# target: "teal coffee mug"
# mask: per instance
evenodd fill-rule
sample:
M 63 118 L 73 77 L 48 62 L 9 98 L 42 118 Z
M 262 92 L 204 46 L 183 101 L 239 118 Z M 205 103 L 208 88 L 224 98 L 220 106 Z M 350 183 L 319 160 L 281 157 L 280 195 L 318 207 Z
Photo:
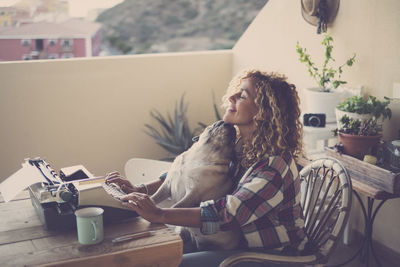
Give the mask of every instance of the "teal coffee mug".
M 78 239 L 79 243 L 86 245 L 95 244 L 100 243 L 103 239 L 103 214 L 104 210 L 102 208 L 94 207 L 89 207 L 87 208 L 83 208 L 75 211 L 76 218 L 77 222 L 77 227 Z

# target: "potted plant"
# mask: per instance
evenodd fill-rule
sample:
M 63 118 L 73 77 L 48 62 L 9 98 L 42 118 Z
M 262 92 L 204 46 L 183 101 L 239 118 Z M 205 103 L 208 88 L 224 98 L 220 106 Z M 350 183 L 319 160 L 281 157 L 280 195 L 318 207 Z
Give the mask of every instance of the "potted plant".
M 341 128 L 340 119 L 346 114 L 349 118 L 358 119 L 364 121 L 368 120 L 374 117 L 378 122 L 378 124 L 382 124 L 385 119 L 388 118 L 390 119 L 392 114 L 391 109 L 387 106 L 390 104 L 390 100 L 388 97 L 384 97 L 384 100 L 382 101 L 373 96 L 365 98 L 361 96 L 355 96 L 348 98 L 337 106 L 335 111 L 336 113 L 336 118 L 338 127 Z
M 167 116 L 162 115 L 159 111 L 155 110 L 155 109 L 150 112 L 151 117 L 155 119 L 158 122 L 160 130 L 148 124 L 144 124 L 146 128 L 145 133 L 152 137 L 157 143 L 159 145 L 169 152 L 169 156 L 163 160 L 172 161 L 176 158 L 175 157 L 187 150 L 193 143 L 193 137 L 197 134 L 197 129 L 192 131 L 189 126 L 188 120 L 186 114 L 187 110 L 187 106 L 184 102 L 184 95 L 182 95 L 179 105 L 176 102 L 173 117 L 168 111 Z
M 316 64 L 312 61 L 311 57 L 308 53 L 306 48 L 302 48 L 297 41 L 296 50 L 299 56 L 299 61 L 306 64 L 309 73 L 314 79 L 317 84 L 317 87 L 307 88 L 304 93 L 305 101 L 305 113 L 326 113 L 326 122 L 335 122 L 335 108 L 341 99 L 341 94 L 336 90 L 339 86 L 348 83 L 340 79 L 343 72 L 343 67 L 348 66 L 352 66 L 355 61 L 355 54 L 351 57 L 343 64 L 336 68 L 333 67 L 329 64 L 336 61 L 332 56 L 333 46 L 333 38 L 327 34 L 324 38 L 321 44 L 324 46 L 324 51 L 325 59 L 321 67 L 317 67 Z
M 336 129 L 334 133 L 339 136 L 339 140 L 343 147 L 343 151 L 344 153 L 359 159 L 363 159 L 366 154 L 371 154 L 371 149 L 377 144 L 378 144 L 382 136 L 382 127 L 377 122 L 375 117 L 362 121 L 358 119 L 350 118 L 346 115 L 341 117 L 340 122 L 342 126 L 340 128 Z
M 190 148 L 195 140 L 194 137 L 201 133 L 208 125 L 200 122 L 198 127 L 193 130 L 190 129 L 186 113 L 187 111 L 187 106 L 184 102 L 184 93 L 181 97 L 179 105 L 176 102 L 173 116 L 168 112 L 166 116 L 162 115 L 158 110 L 154 109 L 150 112 L 151 117 L 157 121 L 159 130 L 149 124 L 145 124 L 145 133 L 152 137 L 156 142 L 159 145 L 168 151 L 169 155 L 162 160 L 172 161 L 180 154 Z M 216 120 L 221 120 L 221 116 L 216 105 L 214 93 L 213 94 L 213 106 L 216 118 Z

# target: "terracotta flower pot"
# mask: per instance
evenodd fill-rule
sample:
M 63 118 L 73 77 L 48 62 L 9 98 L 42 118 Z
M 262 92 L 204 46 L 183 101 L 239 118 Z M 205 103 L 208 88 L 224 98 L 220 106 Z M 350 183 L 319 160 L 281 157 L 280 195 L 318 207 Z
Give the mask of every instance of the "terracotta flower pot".
M 359 159 L 363 160 L 364 155 L 368 154 L 369 150 L 375 145 L 378 144 L 382 136 L 382 134 L 381 134 L 374 136 L 361 136 L 342 133 L 339 132 L 339 140 L 342 144 L 343 145 L 344 153 Z

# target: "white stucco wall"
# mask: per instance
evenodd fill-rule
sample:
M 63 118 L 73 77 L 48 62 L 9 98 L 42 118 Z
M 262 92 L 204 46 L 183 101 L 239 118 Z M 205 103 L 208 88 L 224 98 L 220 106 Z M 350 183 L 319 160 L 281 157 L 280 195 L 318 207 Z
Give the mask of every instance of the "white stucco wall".
M 393 83 L 400 81 L 400 0 L 341 0 L 339 10 L 336 19 L 327 31 L 334 37 L 334 45 L 333 56 L 340 65 L 355 52 L 357 56 L 355 65 L 350 68 L 345 68 L 342 78 L 348 81 L 348 85 L 352 87 L 363 85 L 367 93 L 381 98 L 385 96 L 392 97 Z M 244 68 L 259 68 L 269 71 L 276 71 L 286 74 L 290 81 L 294 83 L 301 92 L 304 88 L 314 86 L 314 82 L 306 70 L 306 66 L 298 61 L 298 56 L 295 49 L 297 40 L 304 47 L 306 47 L 314 60 L 321 63 L 323 59 L 321 41 L 323 36 L 316 34 L 316 28 L 307 23 L 302 17 L 300 1 L 286 0 L 270 0 L 234 47 L 233 74 Z M 375 223 L 374 232 L 374 238 L 400 253 L 400 230 L 399 226 L 400 216 L 400 199 L 389 200 L 381 210 Z M 400 126 L 400 101 L 394 101 L 391 105 L 393 117 L 390 123 L 385 123 L 385 139 L 394 139 L 398 137 Z M 353 220 L 354 228 L 361 229 L 360 220 Z
M 158 124 L 149 116 L 150 110 L 156 109 L 165 115 L 169 112 L 173 114 L 175 104 L 185 92 L 185 102 L 188 106 L 188 116 L 192 129 L 199 126 L 197 122 L 212 123 L 215 119 L 212 103 L 212 90 L 218 101 L 225 91 L 231 78 L 232 52 L 228 51 L 215 51 L 108 57 L 103 58 L 31 61 L 0 63 L 0 150 L 2 154 L 0 164 L 0 182 L 19 169 L 25 157 L 45 157 L 55 170 L 68 166 L 82 164 L 95 175 L 103 175 L 107 172 L 115 170 L 122 172 L 125 162 L 132 157 L 159 159 L 164 157 L 168 154 L 150 137 L 144 133 L 146 123 L 158 128 Z

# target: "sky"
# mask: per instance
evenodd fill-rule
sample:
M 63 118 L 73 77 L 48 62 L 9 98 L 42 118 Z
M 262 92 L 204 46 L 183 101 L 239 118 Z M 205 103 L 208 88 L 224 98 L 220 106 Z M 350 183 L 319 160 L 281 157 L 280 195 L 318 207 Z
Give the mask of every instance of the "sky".
M 68 0 L 69 2 L 69 15 L 72 17 L 85 17 L 90 9 L 103 8 L 109 8 L 121 2 L 123 2 L 123 0 Z M 0 7 L 9 6 L 19 1 L 20 0 L 0 0 Z
M 0 6 L 2 7 L 6 7 L 12 5 L 17 2 L 19 1 L 17 0 L 0 0 Z

